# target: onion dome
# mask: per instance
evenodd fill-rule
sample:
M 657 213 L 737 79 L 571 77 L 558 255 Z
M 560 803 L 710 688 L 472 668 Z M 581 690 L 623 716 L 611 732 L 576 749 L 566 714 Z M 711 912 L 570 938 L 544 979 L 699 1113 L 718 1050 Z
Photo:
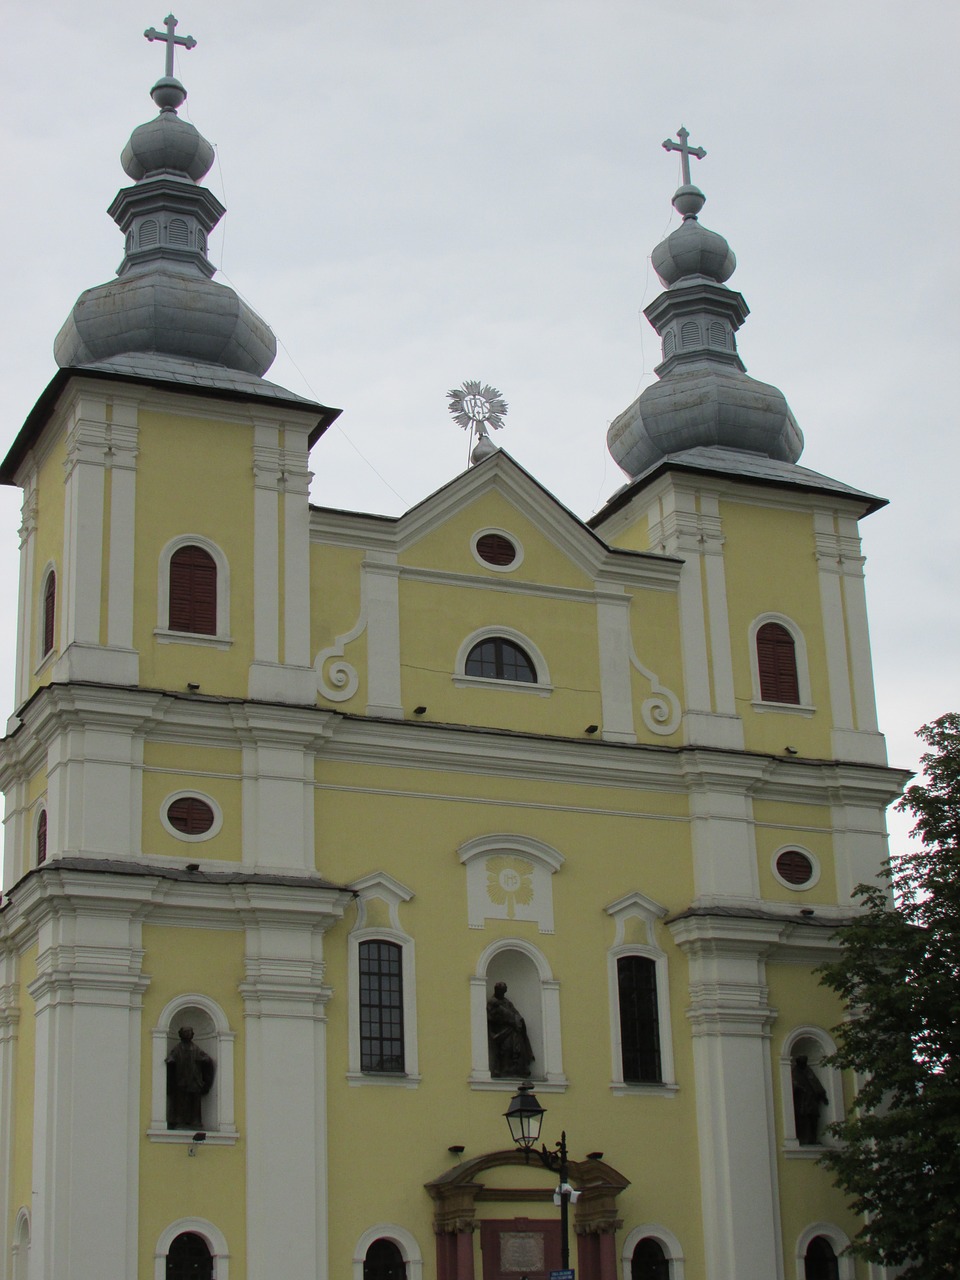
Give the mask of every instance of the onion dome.
M 125 355 L 145 353 L 206 362 L 262 377 L 276 356 L 276 340 L 266 323 L 229 287 L 212 281 L 215 269 L 207 256 L 208 236 L 226 211 L 218 199 L 199 183 L 211 167 L 215 153 L 210 143 L 176 112 L 188 94 L 172 73 L 174 44 L 193 47 L 194 38 L 175 36 L 176 19 L 166 19 L 166 35 L 150 29 L 144 35 L 167 43 L 167 73 L 154 85 L 150 95 L 160 110 L 157 118 L 135 129 L 121 156 L 121 164 L 135 185 L 121 189 L 107 210 L 125 236 L 125 249 L 116 280 L 87 290 L 81 295 L 54 342 L 54 355 L 61 368 L 101 362 Z
M 612 456 L 627 474 L 634 478 L 668 455 L 707 446 L 739 450 L 794 464 L 802 452 L 803 436 L 780 389 L 748 377 L 736 348 L 736 332 L 750 312 L 742 295 L 725 287 L 737 264 L 725 237 L 702 226 L 697 218 L 707 197 L 690 182 L 689 156 L 704 157 L 705 150 L 687 146 L 688 132 L 681 128 L 678 143 L 668 140 L 663 147 L 681 152 L 684 180 L 672 199 L 683 220 L 680 227 L 654 249 L 651 262 L 666 290 L 643 312 L 661 337 L 663 359 L 654 371 L 659 381 L 646 388 L 639 398 L 613 421 L 606 436 Z

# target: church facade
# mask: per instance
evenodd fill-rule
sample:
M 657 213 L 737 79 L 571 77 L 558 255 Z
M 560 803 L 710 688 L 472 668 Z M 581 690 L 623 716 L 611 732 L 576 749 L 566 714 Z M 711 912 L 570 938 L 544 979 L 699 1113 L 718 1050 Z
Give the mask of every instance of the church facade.
M 309 1280 L 538 1280 L 561 1266 L 557 1169 L 512 1143 L 503 1115 L 526 1078 L 545 1113 L 540 1141 L 551 1153 L 566 1134 L 570 1264 L 582 1280 L 860 1280 L 881 1274 L 840 1255 L 858 1227 L 817 1158 L 850 1097 L 850 1082 L 825 1063 L 842 1010 L 816 979 L 858 882 L 875 877 L 886 855 L 884 812 L 905 778 L 888 766 L 876 719 L 858 525 L 882 500 L 799 466 L 802 436 L 780 391 L 746 376 L 735 342 L 747 305 L 726 283 L 736 265 L 726 241 L 698 221 L 704 198 L 687 174 L 673 200 L 684 221 L 653 254 L 665 290 L 646 311 L 664 346 L 657 381 L 613 423 L 608 441 L 628 481 L 589 522 L 577 518 L 483 433 L 472 467 L 397 519 L 310 505 L 310 453 L 338 412 L 263 380 L 276 348 L 269 328 L 212 274 L 205 242 L 224 209 L 202 184 L 213 149 L 176 111 L 186 96 L 169 60 L 153 94 L 160 115 L 134 131 L 121 160 L 130 181 L 109 208 L 126 240 L 118 279 L 82 294 L 56 341 L 57 372 L 9 449 L 0 479 L 23 490 L 15 711 L 0 747 L 6 835 L 0 934 L 0 1276 L 5 1280 L 198 1277 Z M 479 422 L 486 389 L 464 388 Z

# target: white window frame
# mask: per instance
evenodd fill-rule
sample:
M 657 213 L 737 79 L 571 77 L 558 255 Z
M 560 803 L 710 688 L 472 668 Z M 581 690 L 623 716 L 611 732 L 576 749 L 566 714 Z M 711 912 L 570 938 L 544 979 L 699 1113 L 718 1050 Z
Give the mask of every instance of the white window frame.
M 459 647 L 454 664 L 453 683 L 459 688 L 481 688 L 534 694 L 543 697 L 549 696 L 553 689 L 546 660 L 539 648 L 526 635 L 508 626 L 497 625 L 480 628 L 465 638 Z M 523 649 L 532 662 L 536 679 L 535 683 L 469 675 L 465 671 L 466 660 L 472 649 L 481 641 L 500 637 Z
M 811 716 L 816 709 L 813 703 L 806 644 L 802 629 L 789 617 L 780 613 L 770 612 L 759 615 L 750 624 L 748 638 L 753 696 L 752 705 L 755 710 L 781 712 Z M 796 704 L 765 700 L 761 696 L 761 689 L 757 649 L 757 634 L 760 628 L 769 623 L 777 623 L 787 630 L 793 639 L 800 703 Z
M 206 1130 L 206 1143 L 213 1145 L 234 1145 L 238 1137 L 235 1121 L 234 1047 L 235 1036 L 223 1011 L 217 1003 L 203 994 L 192 992 L 178 995 L 164 1007 L 156 1027 L 152 1028 L 151 1075 L 152 1079 L 150 1124 L 147 1133 L 152 1142 L 190 1144 L 194 1136 L 187 1130 L 172 1130 L 167 1128 L 166 1058 L 170 1050 L 171 1029 L 181 1013 L 188 1009 L 198 1009 L 207 1015 L 213 1024 L 216 1043 L 216 1070 L 212 1089 L 217 1101 L 217 1126 Z
M 668 1260 L 670 1280 L 684 1280 L 684 1271 L 685 1261 L 679 1241 L 673 1233 L 659 1223 L 646 1223 L 633 1228 L 624 1240 L 621 1256 L 622 1280 L 631 1280 L 633 1252 L 642 1239 L 653 1238 L 661 1245 Z
M 153 633 L 161 643 L 183 643 L 223 649 L 229 648 L 233 642 L 230 633 L 230 583 L 229 562 L 220 547 L 209 539 L 198 534 L 183 534 L 169 541 L 161 551 L 158 564 L 158 589 L 157 624 Z M 187 546 L 197 546 L 209 553 L 215 562 L 217 575 L 216 631 L 213 635 L 173 630 L 169 625 L 170 563 L 177 550 Z
M 210 795 L 195 789 L 187 789 L 173 792 L 167 795 L 161 803 L 159 815 L 161 824 L 167 833 L 177 840 L 190 843 L 198 843 L 213 839 L 221 831 L 223 823 L 223 813 L 217 801 Z M 171 804 L 180 798 L 195 798 L 201 800 L 213 810 L 214 820 L 209 830 L 203 833 L 191 834 L 180 831 L 168 820 L 167 811 Z
M 656 923 L 667 915 L 667 908 L 638 891 L 620 898 L 605 908 L 616 924 L 614 941 L 608 952 L 608 985 L 611 1038 L 611 1091 L 616 1094 L 673 1093 L 677 1092 L 670 1011 L 668 957 L 656 941 Z M 657 995 L 662 1080 L 658 1082 L 629 1082 L 624 1080 L 617 961 L 626 956 L 640 956 L 654 961 Z M 626 924 L 632 919 L 639 919 L 646 933 L 647 943 L 626 942 Z
M 559 991 L 560 987 L 543 952 L 523 938 L 508 937 L 494 941 L 486 947 L 479 958 L 476 973 L 470 980 L 471 1049 L 472 1064 L 470 1083 L 472 1088 L 510 1092 L 516 1092 L 516 1080 L 495 1079 L 490 1072 L 487 1018 L 487 1003 L 493 992 L 489 970 L 493 960 L 505 952 L 517 952 L 531 962 L 536 973 L 539 990 L 539 1007 L 535 1010 L 521 1008 L 521 1012 L 534 1030 L 533 1039 L 541 1050 L 533 1077 L 538 1092 L 564 1091 L 568 1083 L 563 1070 Z
M 473 533 L 470 544 L 471 551 L 478 564 L 487 570 L 500 573 L 511 573 L 516 571 L 523 562 L 524 554 L 523 546 L 515 534 L 499 527 L 485 527 Z M 491 564 L 480 555 L 477 548 L 479 540 L 487 535 L 495 535 L 506 539 L 515 549 L 515 559 L 508 565 L 501 565 Z
M 797 1138 L 793 1100 L 791 1067 L 799 1046 L 805 1041 L 813 1041 L 819 1049 L 820 1061 L 812 1063 L 827 1095 L 828 1101 L 822 1120 L 823 1128 L 844 1118 L 842 1074 L 838 1068 L 824 1065 L 822 1059 L 836 1052 L 836 1044 L 827 1031 L 820 1027 L 811 1024 L 794 1027 L 784 1039 L 779 1062 L 783 1129 L 783 1149 L 786 1156 L 793 1158 L 818 1159 L 824 1151 L 835 1144 L 826 1133 L 827 1141 L 816 1144 L 800 1144 Z
M 181 1234 L 193 1233 L 205 1240 L 213 1258 L 213 1280 L 229 1280 L 229 1252 L 225 1236 L 215 1225 L 204 1219 L 189 1217 L 184 1217 L 167 1226 L 159 1237 L 155 1252 L 154 1280 L 165 1280 L 167 1255 L 174 1240 Z
M 25 1206 L 21 1206 L 17 1214 L 15 1224 L 11 1249 L 12 1259 L 12 1280 L 29 1280 L 30 1272 L 30 1258 L 32 1246 L 32 1230 L 30 1210 Z
M 402 929 L 399 918 L 399 905 L 412 899 L 414 892 L 384 872 L 376 872 L 353 882 L 349 887 L 357 893 L 357 919 L 347 938 L 348 984 L 348 1061 L 347 1080 L 352 1085 L 381 1085 L 414 1088 L 420 1083 L 417 1031 L 415 948 L 414 939 Z M 360 944 L 371 941 L 390 942 L 400 946 L 404 1029 L 404 1072 L 371 1072 L 361 1070 L 360 1021 L 360 983 L 359 964 Z M 375 898 L 388 904 L 390 927 L 368 926 L 368 903 Z
M 39 595 L 36 605 L 36 637 L 35 650 L 36 656 L 34 670 L 35 675 L 42 671 L 48 664 L 58 656 L 60 647 L 58 643 L 57 624 L 58 615 L 62 612 L 60 596 L 62 582 L 55 563 L 52 559 L 47 562 L 41 574 Z M 43 651 L 44 639 L 45 599 L 47 582 L 53 573 L 55 581 L 54 618 L 52 644 L 49 650 Z
M 815 854 L 805 846 L 796 842 L 790 842 L 777 848 L 772 855 L 770 864 L 772 873 L 776 881 L 782 886 L 793 892 L 802 893 L 816 886 L 820 879 L 821 873 L 821 863 Z M 777 868 L 777 860 L 781 854 L 790 851 L 795 851 L 801 853 L 808 858 L 811 864 L 811 876 L 808 881 L 800 885 L 791 882 L 782 877 Z
M 367 1229 L 360 1237 L 357 1243 L 352 1261 L 352 1272 L 353 1280 L 363 1280 L 364 1266 L 367 1251 L 374 1242 L 380 1239 L 388 1239 L 397 1246 L 405 1263 L 406 1273 L 406 1280 L 422 1280 L 423 1272 L 422 1252 L 414 1236 L 405 1228 L 393 1223 L 381 1223 Z
M 806 1227 L 798 1238 L 795 1252 L 797 1280 L 805 1280 L 805 1255 L 811 1241 L 818 1236 L 825 1236 L 830 1242 L 838 1259 L 839 1280 L 855 1280 L 855 1266 L 853 1258 L 843 1252 L 850 1243 L 849 1237 L 839 1228 L 833 1224 L 825 1222 L 817 1222 Z

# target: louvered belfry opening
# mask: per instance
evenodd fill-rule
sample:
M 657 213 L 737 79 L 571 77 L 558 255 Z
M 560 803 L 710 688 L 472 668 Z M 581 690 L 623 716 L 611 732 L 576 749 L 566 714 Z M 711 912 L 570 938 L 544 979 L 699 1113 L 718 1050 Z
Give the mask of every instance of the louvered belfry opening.
M 213 557 L 202 548 L 191 544 L 177 549 L 170 561 L 169 630 L 211 635 L 217 634 L 217 568 Z
M 794 704 L 800 704 L 799 688 L 794 638 L 786 628 L 779 623 L 769 622 L 760 627 L 756 636 L 757 655 L 761 700 L 766 701 Z

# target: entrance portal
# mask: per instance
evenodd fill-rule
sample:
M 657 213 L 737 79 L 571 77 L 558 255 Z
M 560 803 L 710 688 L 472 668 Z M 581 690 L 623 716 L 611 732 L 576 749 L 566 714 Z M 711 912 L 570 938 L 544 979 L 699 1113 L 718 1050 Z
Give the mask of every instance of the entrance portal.
M 559 1221 L 522 1218 L 497 1220 L 484 1220 L 480 1222 L 480 1245 L 482 1253 L 482 1275 L 484 1280 L 547 1280 L 551 1271 L 561 1269 L 561 1246 Z

